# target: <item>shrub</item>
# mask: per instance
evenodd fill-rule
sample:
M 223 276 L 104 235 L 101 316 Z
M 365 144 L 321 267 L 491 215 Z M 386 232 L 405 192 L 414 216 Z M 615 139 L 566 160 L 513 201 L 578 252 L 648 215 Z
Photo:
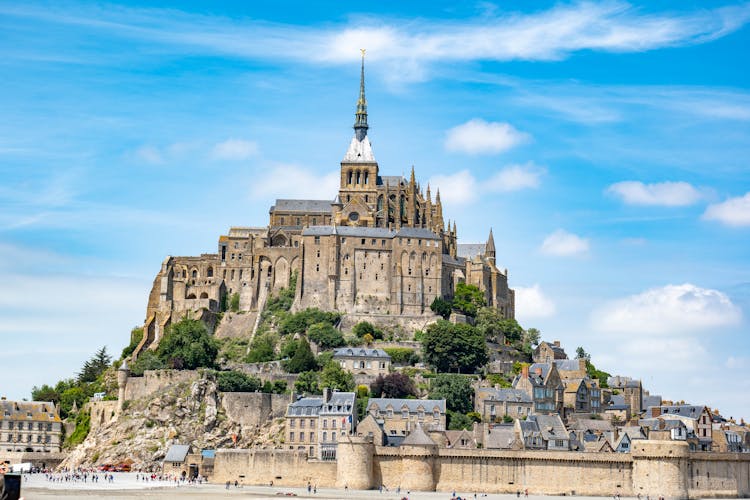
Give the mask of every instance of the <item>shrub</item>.
M 261 381 L 256 377 L 250 376 L 242 372 L 234 371 L 224 371 L 217 374 L 217 383 L 219 391 L 226 392 L 254 392 L 261 388 Z
M 87 436 L 90 430 L 90 413 L 81 411 L 76 417 L 75 425 L 75 429 L 71 435 L 67 439 L 66 445 L 71 448 L 81 444 Z
M 293 357 L 285 363 L 285 369 L 291 373 L 300 373 L 317 369 L 318 365 L 307 340 L 304 337 L 299 340 Z
M 270 361 L 275 359 L 275 353 L 276 337 L 273 333 L 268 332 L 259 334 L 257 332 L 250 345 L 250 350 L 247 356 L 247 362 L 253 363 Z
M 311 325 L 308 329 L 308 337 L 323 349 L 329 349 L 346 345 L 343 336 L 340 331 L 335 328 L 332 324 L 325 322 L 322 322 Z
M 436 297 L 430 305 L 430 309 L 435 313 L 447 320 L 450 315 L 452 310 L 452 306 L 451 302 L 444 299 L 440 297 Z
M 352 328 L 352 332 L 358 337 L 364 339 L 364 336 L 369 334 L 374 339 L 383 339 L 383 332 L 367 321 L 363 321 L 358 323 Z
M 157 353 L 168 367 L 176 369 L 193 369 L 201 367 L 213 368 L 218 351 L 218 346 L 216 341 L 208 332 L 204 324 L 198 320 L 186 318 L 179 322 L 171 325 L 160 342 Z
M 239 293 L 234 292 L 230 297 L 229 300 L 229 307 L 230 311 L 235 313 L 239 312 L 240 306 L 240 297 Z
M 325 312 L 315 308 L 309 308 L 302 311 L 284 317 L 279 326 L 279 332 L 283 334 L 305 333 L 310 326 L 319 323 L 327 323 L 333 326 L 340 318 L 340 314 L 333 312 Z
M 414 349 L 401 347 L 395 347 L 391 348 L 385 348 L 383 349 L 391 358 L 392 363 L 400 365 L 413 365 L 419 361 L 419 355 L 415 353 Z
M 295 392 L 303 394 L 316 394 L 320 392 L 319 385 L 319 378 L 317 373 L 312 371 L 308 371 L 306 372 L 300 373 L 294 386 Z
M 163 369 L 167 366 L 156 353 L 155 351 L 150 350 L 146 350 L 140 354 L 135 362 L 130 365 L 130 372 L 131 376 L 142 376 L 145 370 L 154 370 Z
M 130 344 L 124 348 L 121 355 L 121 360 L 131 355 L 142 339 L 143 337 L 143 328 L 138 327 L 131 330 L 131 337 Z

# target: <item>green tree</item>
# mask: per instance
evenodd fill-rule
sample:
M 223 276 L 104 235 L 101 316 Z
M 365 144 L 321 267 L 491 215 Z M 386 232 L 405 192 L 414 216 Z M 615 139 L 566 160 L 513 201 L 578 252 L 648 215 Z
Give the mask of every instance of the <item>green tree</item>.
M 385 382 L 383 374 L 379 374 L 374 381 L 370 384 L 370 392 L 372 397 L 377 398 L 383 397 L 382 396 Z
M 310 340 L 315 342 L 320 348 L 325 350 L 338 347 L 345 345 L 345 341 L 342 333 L 329 323 L 325 322 L 321 322 L 311 325 L 308 329 L 308 336 Z
M 393 348 L 385 348 L 383 349 L 391 358 L 392 363 L 399 365 L 413 365 L 419 361 L 419 356 L 413 349 L 404 347 L 395 347 Z
M 590 354 L 587 353 L 584 349 L 584 348 L 579 346 L 576 350 L 576 359 L 583 359 L 587 361 L 590 361 Z
M 320 394 L 319 381 L 319 377 L 317 373 L 313 371 L 307 371 L 299 374 L 294 386 L 295 392 L 302 394 Z
M 373 339 L 383 339 L 383 332 L 370 323 L 366 321 L 361 321 L 355 325 L 352 329 L 352 333 L 356 335 L 357 337 L 362 338 L 367 334 L 371 335 Z
M 230 296 L 229 301 L 229 308 L 231 312 L 235 313 L 239 312 L 240 308 L 240 297 L 239 293 L 234 293 Z
M 522 340 L 524 334 L 524 330 L 518 323 L 515 319 L 502 319 L 499 323 L 499 327 L 502 334 L 507 340 L 513 343 L 518 342 Z
M 455 290 L 454 297 L 452 301 L 452 307 L 465 315 L 472 317 L 476 316 L 478 309 L 486 305 L 484 294 L 477 286 L 464 283 L 457 283 Z
M 61 418 L 65 418 L 70 414 L 74 401 L 80 410 L 88 399 L 88 397 L 82 387 L 71 387 L 63 392 L 60 397 L 60 408 Z
M 34 386 L 32 389 L 32 401 L 38 401 L 51 402 L 56 405 L 60 400 L 60 394 L 53 388 L 46 384 L 45 384 L 40 387 Z
M 532 346 L 536 346 L 540 343 L 541 334 L 539 330 L 535 328 L 530 328 L 525 331 L 524 336 L 524 343 Z
M 355 385 L 352 373 L 345 370 L 335 361 L 330 361 L 323 369 L 320 379 L 320 385 L 323 387 L 327 387 L 333 390 L 346 391 L 353 391 Z
M 131 355 L 142 339 L 143 337 L 143 328 L 141 327 L 132 328 L 129 345 L 124 348 L 121 355 L 121 360 Z
M 279 325 L 279 332 L 284 335 L 297 333 L 301 334 L 306 332 L 309 327 L 318 323 L 327 323 L 333 326 L 340 318 L 340 313 L 326 312 L 316 308 L 309 308 L 297 313 L 285 316 Z
M 430 309 L 436 314 L 440 315 L 443 319 L 447 320 L 451 313 L 452 309 L 452 305 L 451 301 L 446 300 L 440 297 L 436 297 L 430 305 Z
M 453 324 L 445 320 L 441 320 L 428 326 L 424 334 L 422 342 L 423 359 L 438 372 L 449 372 L 472 373 L 486 364 L 489 359 L 484 337 L 473 326 L 466 324 Z
M 250 376 L 242 372 L 236 371 L 223 371 L 217 373 L 217 384 L 219 391 L 226 392 L 254 392 L 261 388 L 261 381 L 256 377 Z
M 316 359 L 317 369 L 322 370 L 333 358 L 333 351 L 326 351 L 318 354 Z
M 293 358 L 296 351 L 299 345 L 299 341 L 293 338 L 289 338 L 282 343 L 280 350 L 280 355 L 281 359 L 289 359 Z
M 473 408 L 473 403 L 474 391 L 471 384 L 471 378 L 457 374 L 438 374 L 432 381 L 429 395 L 430 399 L 445 399 L 447 408 L 449 410 L 463 414 L 470 412 Z
M 595 379 L 599 381 L 600 388 L 609 388 L 607 380 L 611 377 L 611 374 L 604 371 L 598 370 L 588 359 L 586 362 L 587 373 L 590 378 Z
M 201 367 L 213 368 L 218 351 L 218 346 L 216 341 L 208 332 L 204 324 L 198 320 L 186 318 L 171 325 L 160 342 L 157 351 L 158 356 L 165 362 L 168 367 L 175 369 L 193 369 Z
M 247 357 L 247 362 L 253 363 L 264 362 L 274 360 L 276 356 L 275 352 L 275 348 L 277 340 L 275 335 L 269 331 L 265 333 L 257 333 L 251 342 L 249 351 Z
M 110 365 L 111 361 L 111 357 L 106 350 L 106 345 L 98 350 L 90 360 L 87 360 L 78 375 L 77 378 L 79 384 L 94 382 Z
M 447 425 L 449 430 L 464 430 L 462 429 L 471 430 L 473 427 L 473 420 L 465 414 L 458 412 L 450 411 L 450 409 L 447 413 Z
M 153 350 L 146 350 L 140 354 L 135 362 L 130 365 L 130 372 L 131 376 L 142 376 L 146 370 L 157 370 L 166 368 L 166 364 L 162 360 Z
M 493 307 L 482 307 L 477 312 L 475 325 L 477 329 L 488 342 L 502 343 L 504 339 L 504 332 L 502 328 L 502 322 L 504 319 L 499 310 Z
M 290 360 L 285 363 L 285 369 L 291 373 L 301 373 L 317 369 L 317 363 L 314 355 L 306 338 L 302 337 L 298 342 L 294 355 Z

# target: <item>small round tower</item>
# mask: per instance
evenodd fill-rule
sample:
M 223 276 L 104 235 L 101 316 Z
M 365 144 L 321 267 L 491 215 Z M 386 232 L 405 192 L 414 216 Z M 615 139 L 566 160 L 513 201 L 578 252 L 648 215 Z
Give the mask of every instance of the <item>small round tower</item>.
M 406 490 L 423 491 L 435 491 L 436 485 L 434 470 L 437 453 L 437 444 L 426 434 L 420 424 L 405 438 L 400 447 L 402 462 L 401 488 Z
M 129 368 L 127 364 L 127 359 L 124 359 L 122 364 L 117 372 L 118 394 L 118 404 L 117 409 L 118 413 L 121 413 L 123 409 L 125 398 L 125 391 L 130 372 Z
M 336 487 L 341 488 L 347 487 L 352 489 L 367 490 L 375 487 L 373 466 L 374 450 L 373 438 L 369 436 L 361 436 L 347 435 L 338 441 L 336 454 L 337 464 L 337 472 Z
M 689 446 L 685 441 L 634 440 L 632 444 L 633 470 L 633 495 L 649 496 L 653 498 L 664 497 L 679 499 L 688 499 L 688 468 Z

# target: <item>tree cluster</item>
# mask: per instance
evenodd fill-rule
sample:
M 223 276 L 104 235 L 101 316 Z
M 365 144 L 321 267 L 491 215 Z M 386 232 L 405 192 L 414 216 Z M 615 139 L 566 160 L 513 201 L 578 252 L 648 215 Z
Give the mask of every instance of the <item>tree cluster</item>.
M 422 349 L 424 361 L 439 372 L 473 373 L 486 364 L 489 358 L 484 336 L 473 326 L 466 324 L 453 324 L 444 320 L 440 320 L 426 327 L 422 339 Z

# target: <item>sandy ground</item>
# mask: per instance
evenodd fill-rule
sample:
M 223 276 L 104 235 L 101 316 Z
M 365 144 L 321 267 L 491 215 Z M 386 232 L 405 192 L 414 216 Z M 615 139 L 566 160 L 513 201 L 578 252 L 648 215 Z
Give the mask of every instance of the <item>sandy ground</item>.
M 451 500 L 452 496 L 450 492 L 403 492 L 368 490 L 345 491 L 340 489 L 321 488 L 316 493 L 308 493 L 306 488 L 247 486 L 236 488 L 232 486 L 228 489 L 223 485 L 210 484 L 196 485 L 176 485 L 164 482 L 148 482 L 136 481 L 136 473 L 114 473 L 114 482 L 82 483 L 49 482 L 42 474 L 25 475 L 22 484 L 22 497 L 26 500 L 66 498 L 122 500 L 142 498 L 157 500 L 238 498 L 277 499 L 284 497 L 294 497 L 319 500 L 359 499 L 378 500 L 397 500 L 408 496 L 409 500 Z M 516 500 L 516 494 L 489 494 L 485 496 L 480 492 L 476 492 L 476 500 Z M 467 500 L 475 500 L 474 492 L 456 491 L 456 495 Z M 538 496 L 530 493 L 528 500 L 551 500 L 564 497 Z M 611 497 L 578 497 L 594 500 L 611 500 Z M 522 494 L 521 500 L 526 500 Z

